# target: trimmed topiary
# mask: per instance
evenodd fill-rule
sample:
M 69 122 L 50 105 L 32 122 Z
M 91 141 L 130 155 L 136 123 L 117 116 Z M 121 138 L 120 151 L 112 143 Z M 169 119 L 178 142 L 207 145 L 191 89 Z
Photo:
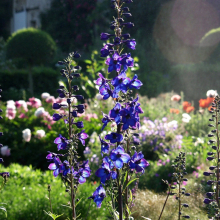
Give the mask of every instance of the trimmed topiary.
M 23 29 L 16 32 L 12 34 L 12 35 L 8 40 L 6 44 L 6 54 L 7 58 L 12 58 L 12 59 L 16 58 L 23 59 L 27 62 L 28 65 L 32 66 L 34 65 L 45 64 L 51 61 L 53 58 L 55 54 L 56 50 L 56 44 L 50 35 L 47 33 L 38 29 L 32 28 L 26 28 L 28 29 Z

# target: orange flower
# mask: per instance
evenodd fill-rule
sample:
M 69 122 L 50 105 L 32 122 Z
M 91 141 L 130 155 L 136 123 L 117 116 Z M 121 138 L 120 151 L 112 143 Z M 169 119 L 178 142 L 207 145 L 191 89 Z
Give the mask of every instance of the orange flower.
M 210 105 L 214 100 L 214 98 L 212 97 L 207 97 L 207 99 L 200 99 L 199 102 L 199 106 L 203 108 L 208 108 Z
M 185 112 L 187 108 L 191 106 L 191 103 L 190 103 L 186 101 L 185 101 L 181 104 L 183 105 L 183 109 Z
M 192 110 L 193 112 L 195 108 L 192 106 L 188 106 L 190 107 L 187 107 L 185 111 L 188 113 L 192 112 Z
M 170 111 L 170 113 L 179 114 L 181 112 L 177 109 L 171 108 Z

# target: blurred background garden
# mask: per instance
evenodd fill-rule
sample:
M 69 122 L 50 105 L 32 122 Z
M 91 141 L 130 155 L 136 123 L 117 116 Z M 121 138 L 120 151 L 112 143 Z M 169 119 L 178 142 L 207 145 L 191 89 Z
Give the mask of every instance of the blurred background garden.
M 77 51 L 82 55 L 78 62 L 82 69 L 82 76 L 77 82 L 85 98 L 86 112 L 80 116 L 84 122 L 84 128 L 89 135 L 85 147 L 81 145 L 78 150 L 82 160 L 89 159 L 91 168 L 98 168 L 98 163 L 100 159 L 100 148 L 99 133 L 102 137 L 107 133 L 101 132 L 102 124 L 102 112 L 106 113 L 115 105 L 109 100 L 104 102 L 98 92 L 98 88 L 95 84 L 99 72 L 107 73 L 107 67 L 99 53 L 103 43 L 100 39 L 100 32 L 108 32 L 112 16 L 112 12 L 109 6 L 111 0 L 0 0 L 0 83 L 3 91 L 0 103 L 0 107 L 3 111 L 3 119 L 0 126 L 5 135 L 0 139 L 4 146 L 0 150 L 1 156 L 4 160 L 4 166 L 0 166 L 1 172 L 10 171 L 10 178 L 5 188 L 1 191 L 0 202 L 6 203 L 8 217 L 6 218 L 4 212 L 0 212 L 0 219 L 20 220 L 27 219 L 48 219 L 43 210 L 48 211 L 50 206 L 47 196 L 47 185 L 50 184 L 52 189 L 51 194 L 53 210 L 56 214 L 65 214 L 58 219 L 65 219 L 70 215 L 70 211 L 67 207 L 69 198 L 59 177 L 53 178 L 52 171 L 48 171 L 48 164 L 46 157 L 48 151 L 56 151 L 57 147 L 53 140 L 60 134 L 65 135 L 67 131 L 63 121 L 53 122 L 52 117 L 53 113 L 52 104 L 56 102 L 67 102 L 58 98 L 57 87 L 66 83 L 66 79 L 59 74 L 60 68 L 56 62 L 67 56 L 69 52 Z M 162 180 L 170 180 L 173 170 L 171 166 L 175 157 L 182 151 L 186 153 L 186 162 L 189 181 L 184 183 L 192 195 L 188 202 L 190 206 L 188 213 L 192 219 L 206 219 L 206 207 L 203 203 L 205 193 L 211 189 L 206 185 L 207 179 L 202 175 L 209 165 L 206 158 L 211 147 L 208 143 L 208 135 L 209 112 L 213 98 L 219 91 L 220 79 L 220 36 L 218 32 L 211 35 L 201 41 L 205 34 L 212 30 L 220 27 L 220 0 L 135 0 L 130 6 L 132 13 L 131 21 L 136 25 L 130 32 L 137 43 L 136 50 L 132 51 L 135 58 L 135 65 L 129 73 L 130 78 L 136 73 L 144 85 L 138 91 L 140 104 L 145 113 L 141 115 L 140 142 L 138 147 L 143 153 L 150 164 L 146 171 L 140 178 L 132 210 L 134 219 L 143 219 L 142 215 L 151 219 L 157 219 L 166 195 L 167 186 Z M 105 202 L 99 210 L 87 200 L 98 185 L 99 180 L 93 172 L 90 179 L 80 189 L 79 197 L 83 197 L 77 208 L 82 214 L 82 219 L 86 218 L 88 212 L 88 219 L 111 219 Z M 173 210 L 177 204 L 174 197 L 170 197 L 163 219 L 177 219 L 177 214 Z M 108 124 L 109 130 L 114 129 L 114 124 Z

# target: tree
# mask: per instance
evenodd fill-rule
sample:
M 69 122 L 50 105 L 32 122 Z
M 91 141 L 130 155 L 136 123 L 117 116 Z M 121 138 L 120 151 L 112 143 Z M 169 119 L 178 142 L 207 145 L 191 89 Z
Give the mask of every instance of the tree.
M 33 95 L 33 83 L 31 69 L 34 65 L 38 65 L 45 64 L 51 61 L 52 61 L 56 51 L 56 44 L 49 34 L 45 32 L 38 29 L 30 28 L 26 29 L 23 29 L 16 32 L 9 38 L 6 44 L 6 57 L 10 59 L 22 59 L 24 63 L 25 61 L 30 69 L 29 74 L 29 85 L 30 91 Z

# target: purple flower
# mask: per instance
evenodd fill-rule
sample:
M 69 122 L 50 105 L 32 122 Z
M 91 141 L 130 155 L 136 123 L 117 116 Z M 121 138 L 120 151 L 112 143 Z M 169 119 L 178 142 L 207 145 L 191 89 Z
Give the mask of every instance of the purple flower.
M 127 27 L 127 28 L 131 28 L 135 25 L 133 23 L 129 22 L 127 23 L 123 23 L 120 25 Z
M 138 152 L 135 152 L 131 159 L 129 163 L 130 169 L 134 169 L 137 171 L 135 172 L 140 172 L 144 173 L 145 170 L 144 170 L 148 165 L 149 167 L 149 163 L 144 159 L 144 154 L 143 156 L 142 152 L 136 153 Z
M 95 191 L 92 196 L 87 199 L 93 199 L 99 209 L 101 206 L 102 202 L 106 196 L 106 193 L 102 185 L 100 185 Z
M 59 94 L 60 99 L 61 98 L 65 98 L 66 94 L 65 96 L 65 91 L 62 89 L 58 89 L 57 91 Z
M 105 85 L 107 81 L 100 72 L 99 74 L 99 78 L 95 81 L 97 82 L 95 82 L 97 86 L 98 85 L 101 87 Z
M 106 142 L 102 139 L 101 139 L 100 135 L 99 137 L 101 144 L 101 153 L 103 157 L 103 153 L 106 154 L 110 153 L 109 152 L 110 144 Z
M 53 120 L 56 121 L 60 120 L 63 116 L 59 114 L 55 113 L 54 115 L 53 113 Z
M 120 134 L 113 132 L 112 133 L 105 136 L 106 141 L 107 140 L 110 140 L 110 144 L 111 143 L 121 142 L 123 140 L 123 136 Z
M 108 72 L 112 72 L 114 70 L 118 72 L 119 72 L 121 67 L 120 60 L 121 62 L 121 58 L 118 53 L 119 52 L 115 52 L 113 56 L 111 57 L 113 58 L 109 58 L 106 60 L 106 64 L 110 67 L 108 67 Z
M 4 162 L 2 157 L 1 159 L 0 157 L 0 163 L 3 163 Z
M 123 42 L 127 47 L 133 50 L 135 50 L 136 43 L 135 39 L 129 39 L 131 40 L 127 40 Z
M 100 168 L 96 171 L 95 175 L 100 178 L 101 183 L 105 184 L 106 180 L 109 180 L 112 176 L 112 179 L 116 179 L 117 177 L 117 173 L 115 171 L 111 171 L 109 163 L 103 163 L 102 166 L 102 168 Z
M 89 170 L 88 169 L 80 168 L 79 170 L 75 175 L 78 179 L 79 183 L 82 184 L 86 182 L 86 178 L 90 176 L 91 174 Z
M 58 158 L 60 157 L 53 157 L 53 163 L 52 163 L 47 167 L 51 170 L 53 170 L 53 173 L 54 177 L 57 177 L 59 173 L 62 173 L 63 169 L 63 165 L 60 159 Z
M 138 89 L 143 85 L 141 81 L 137 79 L 139 77 L 135 74 L 133 78 L 130 82 L 129 84 L 129 88 L 132 89 L 133 88 Z
M 114 119 L 117 124 L 119 124 L 121 120 L 120 113 L 121 108 L 121 104 L 120 103 L 116 103 L 115 107 L 111 110 L 110 110 L 109 114 L 110 118 Z
M 76 128 L 83 128 L 84 126 L 82 121 L 80 122 L 72 123 L 74 124 L 78 127 Z
M 0 172 L 0 176 L 5 177 L 5 176 L 8 177 L 10 176 L 10 173 L 8 172 L 2 172 L 1 174 Z
M 136 127 L 136 123 L 137 121 L 135 113 L 134 113 L 132 108 L 128 109 L 124 108 L 125 109 L 122 109 L 120 113 L 122 117 L 123 126 L 122 129 L 125 130 L 129 128 L 129 126 L 134 127 Z
M 114 162 L 114 164 L 117 169 L 121 169 L 123 167 L 123 163 L 127 163 L 130 159 L 130 156 L 126 153 L 124 153 L 124 149 L 119 145 L 117 148 L 112 150 L 110 155 L 110 159 Z
M 101 51 L 101 57 L 107 57 L 112 51 L 113 53 L 113 48 L 114 44 L 107 44 L 101 49 L 100 53 Z
M 205 198 L 204 201 L 205 204 L 209 204 L 210 202 L 215 201 L 207 198 Z
M 84 147 L 85 145 L 85 138 L 86 140 L 88 138 L 88 134 L 84 133 L 85 130 L 82 130 L 80 133 L 76 134 L 78 138 L 81 142 Z
M 102 120 L 103 126 L 101 130 L 103 131 L 103 130 L 107 125 L 110 121 L 111 123 L 111 118 L 106 114 L 103 113 L 103 119 Z
M 108 40 L 111 36 L 115 36 L 113 34 L 103 33 L 102 32 L 100 36 L 101 40 Z
M 62 149 L 63 150 L 65 150 L 67 148 L 68 140 L 69 139 L 67 139 L 60 134 L 59 133 L 59 137 L 57 137 L 54 141 L 55 144 L 57 144 L 58 151 Z
M 113 92 L 113 98 L 117 98 L 118 96 L 118 94 L 121 90 L 124 93 L 126 93 L 128 88 L 128 86 L 131 80 L 129 79 L 131 78 L 127 78 L 125 72 L 121 72 L 119 75 L 112 80 L 112 84 L 115 88 Z
M 125 71 L 129 68 L 127 67 L 133 67 L 134 65 L 134 60 L 131 56 L 130 53 L 128 54 L 124 54 L 121 56 L 122 60 L 121 58 L 121 63 L 123 66 L 124 71 Z
M 111 90 L 109 85 L 106 83 L 103 87 L 99 87 L 101 88 L 99 91 L 102 96 L 103 96 L 103 100 L 105 100 L 109 98 L 111 96 L 113 96 L 113 94 Z

